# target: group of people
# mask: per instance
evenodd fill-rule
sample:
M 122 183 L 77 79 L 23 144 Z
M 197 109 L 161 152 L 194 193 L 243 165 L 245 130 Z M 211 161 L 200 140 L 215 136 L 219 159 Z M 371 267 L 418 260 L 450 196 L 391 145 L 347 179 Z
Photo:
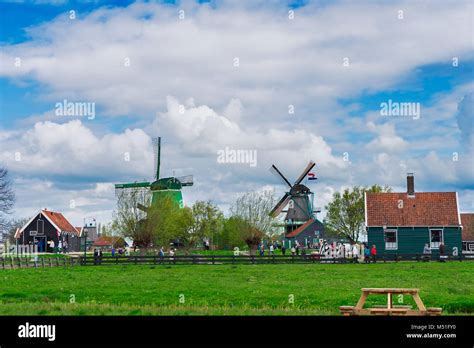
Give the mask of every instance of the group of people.
M 281 243 L 277 240 L 267 244 L 268 250 L 268 255 L 275 255 L 276 250 L 281 250 L 281 255 L 285 255 L 287 250 L 287 249 L 284 244 L 285 243 Z M 291 255 L 303 255 L 306 253 L 306 249 L 310 247 L 309 246 L 307 247 L 301 246 L 299 242 L 296 240 L 294 245 L 290 248 Z M 260 243 L 257 248 L 258 252 L 259 252 L 260 256 L 265 256 L 265 245 L 264 243 Z
M 164 248 L 163 246 L 159 249 L 158 254 L 158 256 L 163 257 L 167 254 L 166 253 Z M 168 255 L 172 257 L 175 256 L 176 252 L 176 249 L 174 248 L 170 248 L 168 251 Z
M 367 243 L 363 243 L 364 247 L 364 263 L 370 263 L 372 259 L 373 264 L 374 263 L 376 263 L 377 251 L 376 247 L 374 244 L 370 249 Z
M 120 248 L 116 249 L 115 248 L 113 245 L 111 251 L 111 256 L 114 257 L 117 253 L 120 256 L 129 256 L 130 254 L 130 249 L 128 247 L 124 248 Z

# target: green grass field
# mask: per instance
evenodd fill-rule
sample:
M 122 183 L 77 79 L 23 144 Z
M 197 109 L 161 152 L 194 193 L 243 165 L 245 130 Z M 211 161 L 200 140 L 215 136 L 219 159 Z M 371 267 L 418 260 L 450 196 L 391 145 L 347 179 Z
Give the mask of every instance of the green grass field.
M 422 299 L 427 307 L 442 307 L 444 314 L 474 314 L 474 262 L 423 263 L 402 262 L 398 263 L 354 264 L 248 265 L 131 266 L 113 266 L 0 270 L 0 315 L 339 315 L 338 309 L 339 305 L 356 305 L 362 287 L 402 287 L 419 288 Z M 385 304 L 386 298 L 376 296 L 367 300 L 368 305 Z M 413 304 L 410 297 L 394 299 L 396 303 Z M 289 302 L 293 295 L 294 303 Z

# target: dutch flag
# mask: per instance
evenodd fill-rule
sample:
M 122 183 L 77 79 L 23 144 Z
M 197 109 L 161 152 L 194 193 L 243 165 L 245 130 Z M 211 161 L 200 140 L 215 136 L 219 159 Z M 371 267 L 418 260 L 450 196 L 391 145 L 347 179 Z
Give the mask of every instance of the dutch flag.
M 308 172 L 308 180 L 317 180 L 317 176 L 316 178 L 315 173 L 310 172 L 309 174 Z

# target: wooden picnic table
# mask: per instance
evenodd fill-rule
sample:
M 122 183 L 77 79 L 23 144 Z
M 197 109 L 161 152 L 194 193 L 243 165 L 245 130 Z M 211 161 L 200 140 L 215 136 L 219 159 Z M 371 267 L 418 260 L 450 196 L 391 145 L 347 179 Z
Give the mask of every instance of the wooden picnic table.
M 409 288 L 361 288 L 362 293 L 360 298 L 355 306 L 341 306 L 340 309 L 341 313 L 346 316 L 353 315 L 410 315 L 414 316 L 431 315 L 440 315 L 442 310 L 441 308 L 426 308 L 419 295 L 419 289 Z M 413 310 L 411 306 L 401 305 L 393 305 L 393 295 L 398 295 L 396 294 L 410 295 L 412 296 L 419 310 Z M 364 308 L 364 305 L 368 296 L 373 295 L 387 295 L 387 306 L 374 306 L 370 308 Z

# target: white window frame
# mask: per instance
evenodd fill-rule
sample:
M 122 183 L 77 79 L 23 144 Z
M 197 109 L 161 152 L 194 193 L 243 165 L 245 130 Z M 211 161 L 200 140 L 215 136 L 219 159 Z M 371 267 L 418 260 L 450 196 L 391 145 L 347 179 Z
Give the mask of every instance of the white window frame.
M 430 249 L 439 249 L 439 245 L 439 244 L 443 243 L 444 245 L 444 229 L 442 228 L 431 228 L 433 229 L 429 229 L 429 243 Z M 441 233 L 441 240 L 438 245 L 438 246 L 433 246 L 432 241 L 432 231 L 440 231 Z
M 386 229 L 382 232 L 384 232 L 384 236 L 385 250 L 398 250 L 398 229 Z M 388 243 L 386 240 L 386 232 L 395 232 L 396 242 L 394 243 Z

